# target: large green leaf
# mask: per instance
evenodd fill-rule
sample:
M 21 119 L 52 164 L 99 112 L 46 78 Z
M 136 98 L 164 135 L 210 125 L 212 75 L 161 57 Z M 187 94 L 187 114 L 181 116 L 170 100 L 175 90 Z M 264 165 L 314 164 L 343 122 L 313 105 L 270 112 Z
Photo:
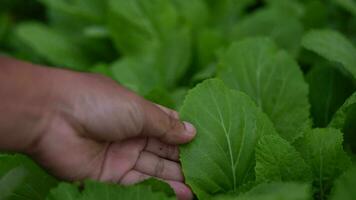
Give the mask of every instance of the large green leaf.
M 356 181 L 356 167 L 353 167 L 346 172 L 339 178 L 336 180 L 334 186 L 332 194 L 330 198 L 330 200 L 355 200 L 356 198 L 356 193 L 355 189 Z
M 40 200 L 45 199 L 51 188 L 56 187 L 57 181 L 38 166 L 30 159 L 28 157 L 20 155 L 0 155 L 0 177 L 5 176 L 5 177 L 10 174 L 13 179 L 10 181 L 16 181 L 16 184 L 14 183 L 11 194 L 8 198 L 10 200 L 37 199 Z M 15 169 L 19 169 L 21 168 L 25 171 L 10 171 Z M 18 181 L 14 180 L 18 178 Z M 7 184 L 11 184 L 9 181 Z
M 106 200 L 115 200 L 119 199 L 136 200 L 146 199 L 149 200 L 171 200 L 176 199 L 172 195 L 171 190 L 169 194 L 167 194 L 167 186 L 162 186 L 163 183 L 156 181 L 151 181 L 131 186 L 120 186 L 116 184 L 108 184 L 91 181 L 86 181 L 83 188 L 80 192 L 78 186 L 73 185 L 66 183 L 61 183 L 57 188 L 53 189 L 47 199 L 48 200 L 99 200 L 97 199 Z
M 297 137 L 301 136 L 303 131 L 310 125 L 309 118 L 308 87 L 303 78 L 302 73 L 297 64 L 286 52 L 278 50 L 274 43 L 268 39 L 260 38 L 253 38 L 232 44 L 229 49 L 224 52 L 220 59 L 220 67 L 218 71 L 218 75 L 228 86 L 246 93 L 255 101 L 270 118 L 273 121 L 276 128 L 283 138 L 293 142 Z
M 198 197 L 204 199 L 207 194 L 213 194 L 225 192 L 238 191 L 240 186 L 254 179 L 255 153 L 255 147 L 260 137 L 269 134 L 276 134 L 272 124 L 269 120 L 247 95 L 231 89 L 224 85 L 222 81 L 213 79 L 205 81 L 189 91 L 180 112 L 181 119 L 193 122 L 197 130 L 197 137 L 192 143 L 185 145 L 180 148 L 181 152 L 181 160 L 186 180 Z
M 307 132 L 304 138 L 299 141 L 297 145 L 296 145 L 304 158 L 306 163 L 310 165 L 313 173 L 314 184 L 318 193 L 317 195 L 320 199 L 324 199 L 329 193 L 334 180 L 344 172 L 351 164 L 350 159 L 344 151 L 342 145 L 343 139 L 343 135 L 339 130 L 330 128 L 324 129 L 315 129 L 311 131 Z
M 314 30 L 307 33 L 303 38 L 302 44 L 305 48 L 312 51 L 329 60 L 329 61 L 336 62 L 342 64 L 345 69 L 352 74 L 355 79 L 356 77 L 356 49 L 348 39 L 337 31 L 329 30 Z
M 311 180 L 311 171 L 310 167 L 306 164 L 304 160 L 294 147 L 285 140 L 278 136 L 274 135 L 263 136 L 259 143 L 256 150 L 256 178 L 258 182 L 283 181 L 299 181 L 299 182 Z
M 314 121 L 314 125 L 318 127 L 323 127 L 327 126 L 331 119 L 334 114 L 337 110 L 352 93 L 355 88 L 351 79 L 332 66 L 324 64 L 314 66 L 307 74 L 306 79 L 309 84 L 310 92 L 309 97 L 311 105 L 311 113 L 313 117 Z
M 234 27 L 231 36 L 231 40 L 240 40 L 248 37 L 255 36 L 268 36 L 272 38 L 279 46 L 289 51 L 293 56 L 298 54 L 303 33 L 303 27 L 301 23 L 298 18 L 285 12 L 284 10 L 274 7 L 267 7 L 269 8 L 264 8 L 253 13 L 237 23 Z
M 15 33 L 19 40 L 25 45 L 29 47 L 38 54 L 52 64 L 61 67 L 66 67 L 71 69 L 80 70 L 89 67 L 89 63 L 88 58 L 86 58 L 81 49 L 70 41 L 67 37 L 39 23 L 33 22 L 29 22 L 27 23 L 21 24 L 16 27 Z

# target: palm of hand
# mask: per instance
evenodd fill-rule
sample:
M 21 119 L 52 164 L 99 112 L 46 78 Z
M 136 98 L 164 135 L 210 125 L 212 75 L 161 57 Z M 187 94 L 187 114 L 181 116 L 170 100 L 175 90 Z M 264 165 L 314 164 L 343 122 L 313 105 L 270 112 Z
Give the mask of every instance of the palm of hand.
M 40 163 L 54 174 L 67 180 L 76 180 L 91 179 L 116 183 L 127 185 L 134 184 L 150 177 L 155 177 L 166 181 L 175 191 L 180 199 L 190 199 L 192 195 L 190 189 L 183 183 L 184 179 L 181 170 L 178 159 L 179 155 L 177 146 L 168 145 L 154 138 L 142 137 L 133 138 L 119 142 L 100 142 L 81 136 L 75 128 L 59 119 L 55 123 L 57 128 L 49 132 L 39 142 L 38 149 L 46 149 L 46 151 L 37 151 L 41 154 L 34 152 L 34 156 L 37 160 Z M 47 145 L 42 147 L 41 145 Z

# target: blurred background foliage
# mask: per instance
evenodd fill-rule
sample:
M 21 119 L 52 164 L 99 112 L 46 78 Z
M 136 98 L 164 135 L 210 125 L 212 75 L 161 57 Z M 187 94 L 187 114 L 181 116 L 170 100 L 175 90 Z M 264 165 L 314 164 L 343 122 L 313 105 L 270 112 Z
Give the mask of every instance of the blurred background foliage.
M 311 90 L 310 94 L 311 110 L 315 126 L 320 127 L 326 126 L 335 112 L 355 88 L 355 81 L 335 63 L 327 62 L 315 54 L 301 48 L 301 39 L 305 32 L 312 29 L 333 29 L 339 31 L 356 43 L 356 2 L 352 0 L 221 0 L 149 0 L 145 1 L 135 0 L 130 1 L 124 0 L 0 0 L 0 52 L 24 60 L 46 65 L 80 71 L 98 73 L 108 76 L 153 101 L 177 109 L 181 103 L 187 90 L 198 82 L 215 75 L 218 54 L 232 42 L 253 36 L 263 36 L 272 38 L 280 47 L 288 51 L 299 63 L 305 74 Z

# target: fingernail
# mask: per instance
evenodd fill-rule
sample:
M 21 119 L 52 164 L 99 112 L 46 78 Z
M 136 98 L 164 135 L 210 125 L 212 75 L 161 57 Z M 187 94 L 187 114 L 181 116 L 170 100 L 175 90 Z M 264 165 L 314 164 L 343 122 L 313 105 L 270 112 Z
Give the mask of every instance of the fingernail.
M 192 123 L 186 122 L 184 121 L 183 123 L 187 134 L 191 135 L 195 135 L 196 131 L 195 127 L 191 124 Z

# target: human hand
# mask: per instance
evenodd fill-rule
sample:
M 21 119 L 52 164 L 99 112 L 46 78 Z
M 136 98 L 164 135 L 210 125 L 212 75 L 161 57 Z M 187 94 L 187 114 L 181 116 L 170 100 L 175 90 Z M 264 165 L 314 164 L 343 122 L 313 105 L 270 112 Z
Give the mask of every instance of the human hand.
M 87 178 L 128 185 L 139 182 L 149 177 L 156 177 L 165 181 L 173 188 L 179 199 L 192 199 L 192 194 L 190 190 L 185 184 L 178 158 L 179 154 L 177 145 L 191 141 L 195 135 L 195 128 L 188 123 L 179 121 L 177 112 L 147 101 L 109 79 L 98 75 L 59 70 L 50 75 L 50 91 L 45 97 L 41 110 L 41 117 L 36 128 L 36 136 L 24 151 L 53 174 L 60 178 L 67 180 L 82 180 Z

